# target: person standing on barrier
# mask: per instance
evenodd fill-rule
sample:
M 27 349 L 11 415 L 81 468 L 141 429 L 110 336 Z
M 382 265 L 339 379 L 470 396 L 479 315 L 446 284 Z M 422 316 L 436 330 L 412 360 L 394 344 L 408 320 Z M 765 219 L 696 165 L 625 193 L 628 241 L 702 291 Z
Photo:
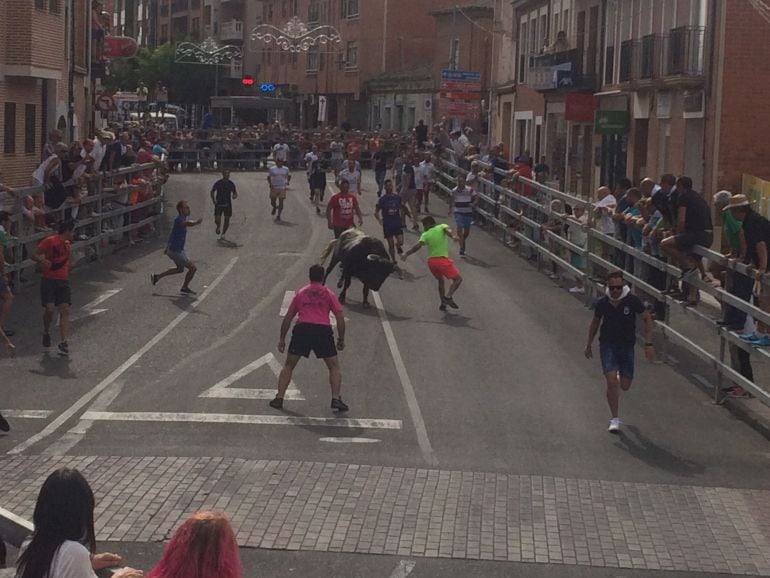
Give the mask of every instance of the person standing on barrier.
M 766 311 L 770 308 L 770 301 L 762 284 L 762 278 L 767 271 L 768 263 L 768 245 L 770 245 L 770 222 L 753 210 L 747 197 L 741 194 L 732 195 L 729 203 L 722 211 L 730 213 L 732 218 L 742 223 L 741 229 L 745 240 L 745 251 L 741 258 L 744 264 L 753 267 L 754 271 L 751 277 L 736 272 L 733 281 L 733 294 L 742 299 L 750 301 L 753 292 L 759 308 Z M 760 322 L 754 335 L 747 336 L 743 339 L 754 346 L 770 346 L 770 327 Z M 731 307 L 728 312 L 729 324 L 737 328 L 745 322 L 746 313 Z
M 187 229 L 201 224 L 203 220 L 202 218 L 193 221 L 189 219 L 190 208 L 186 200 L 180 200 L 177 204 L 178 215 L 175 219 L 165 252 L 168 257 L 173 261 L 176 267 L 159 274 L 150 274 L 151 285 L 156 285 L 159 280 L 167 276 L 180 274 L 187 270 L 183 285 L 180 290 L 182 294 L 191 296 L 197 293 L 188 287 L 198 269 L 188 257 L 185 251 Z
M 210 193 L 212 201 L 214 205 L 214 219 L 219 240 L 224 240 L 230 224 L 230 220 L 232 216 L 232 200 L 237 199 L 238 195 L 235 184 L 230 179 L 230 169 L 222 169 L 222 178 L 215 182 Z M 222 216 L 224 216 L 224 223 L 222 224 Z
M 692 189 L 692 180 L 688 177 L 680 177 L 676 183 L 676 213 L 674 227 L 674 235 L 665 238 L 661 243 L 661 250 L 669 257 L 679 264 L 683 271 L 683 277 L 697 274 L 702 267 L 702 258 L 692 253 L 693 247 L 697 245 L 709 248 L 713 241 L 713 230 L 710 207 L 703 197 Z M 697 286 L 688 284 L 689 288 L 686 297 L 686 305 L 696 306 L 700 298 Z
M 404 262 L 412 254 L 418 252 L 422 246 L 428 247 L 428 265 L 431 272 L 438 282 L 438 287 L 440 298 L 440 311 L 446 311 L 448 306 L 454 309 L 460 308 L 452 298 L 462 282 L 461 275 L 448 255 L 448 237 L 459 243 L 460 239 L 447 224 L 436 224 L 435 219 L 429 216 L 422 219 L 425 231 L 417 243 L 400 257 Z M 451 286 L 447 292 L 445 285 L 445 279 L 452 280 Z
M 584 353 L 587 359 L 592 359 L 593 355 L 592 346 L 597 333 L 599 333 L 601 363 L 606 382 L 606 396 L 611 415 L 608 431 L 614 434 L 620 433 L 619 405 L 620 389 L 626 392 L 630 389 L 634 375 L 634 349 L 636 338 L 636 317 L 641 316 L 643 323 L 644 349 L 647 360 L 652 363 L 656 359 L 652 341 L 653 333 L 653 319 L 640 299 L 631 293 L 630 287 L 625 284 L 622 272 L 614 271 L 608 274 L 605 293 L 594 305 L 594 316 L 589 328 L 588 339 Z
M 466 255 L 466 247 L 467 239 L 470 233 L 473 219 L 473 206 L 476 204 L 477 196 L 473 188 L 466 184 L 466 177 L 462 174 L 458 174 L 456 187 L 452 189 L 448 214 L 450 216 L 454 215 L 456 227 L 460 245 L 460 256 Z
M 59 325 L 61 341 L 58 346 L 59 355 L 65 356 L 69 355 L 68 339 L 69 329 L 69 314 L 71 303 L 71 292 L 68 280 L 69 275 L 69 261 L 75 226 L 74 221 L 65 221 L 59 225 L 57 234 L 47 237 L 41 241 L 31 259 L 41 265 L 42 277 L 40 288 L 41 300 L 44 311 L 44 319 L 43 347 L 47 350 L 51 347 L 50 328 L 54 318 L 55 309 L 59 310 Z

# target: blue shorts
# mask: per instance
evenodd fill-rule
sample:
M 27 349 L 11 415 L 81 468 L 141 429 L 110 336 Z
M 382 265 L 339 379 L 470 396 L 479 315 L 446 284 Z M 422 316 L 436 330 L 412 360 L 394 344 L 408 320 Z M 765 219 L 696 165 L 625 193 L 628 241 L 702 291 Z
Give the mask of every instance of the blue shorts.
M 473 218 L 473 213 L 459 213 L 455 212 L 455 221 L 457 229 L 470 229 L 472 224 Z
M 631 380 L 634 376 L 634 345 L 614 344 L 600 343 L 600 354 L 603 371 L 604 374 L 613 373 L 618 373 L 620 377 Z
M 184 250 L 177 252 L 171 251 L 170 249 L 166 249 L 165 253 L 174 263 L 178 267 L 182 268 L 189 267 L 191 263 Z

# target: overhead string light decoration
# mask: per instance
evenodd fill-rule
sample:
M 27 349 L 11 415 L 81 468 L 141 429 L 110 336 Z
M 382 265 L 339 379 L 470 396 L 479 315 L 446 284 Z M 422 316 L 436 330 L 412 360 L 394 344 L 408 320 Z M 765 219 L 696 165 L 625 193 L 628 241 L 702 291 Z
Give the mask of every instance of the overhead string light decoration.
M 189 42 L 182 42 L 177 45 L 175 51 L 175 62 L 182 63 L 200 64 L 209 65 L 217 65 L 226 64 L 242 58 L 242 52 L 239 47 L 231 45 L 220 46 L 213 37 L 208 37 L 200 45 Z
M 252 30 L 250 37 L 253 42 L 262 42 L 266 44 L 274 44 L 281 50 L 295 53 L 308 51 L 313 46 L 332 44 L 337 44 L 341 42 L 341 35 L 337 29 L 330 25 L 322 25 L 311 29 L 302 21 L 294 15 L 282 29 L 268 24 L 259 25 Z

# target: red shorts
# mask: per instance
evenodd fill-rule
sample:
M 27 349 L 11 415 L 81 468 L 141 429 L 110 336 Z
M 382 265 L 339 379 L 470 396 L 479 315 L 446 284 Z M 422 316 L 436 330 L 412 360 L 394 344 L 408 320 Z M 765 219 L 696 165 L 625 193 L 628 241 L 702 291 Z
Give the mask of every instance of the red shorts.
M 451 259 L 444 257 L 438 257 L 434 258 L 428 258 L 428 264 L 429 268 L 434 277 L 438 279 L 445 278 L 452 280 L 460 276 L 460 274 Z

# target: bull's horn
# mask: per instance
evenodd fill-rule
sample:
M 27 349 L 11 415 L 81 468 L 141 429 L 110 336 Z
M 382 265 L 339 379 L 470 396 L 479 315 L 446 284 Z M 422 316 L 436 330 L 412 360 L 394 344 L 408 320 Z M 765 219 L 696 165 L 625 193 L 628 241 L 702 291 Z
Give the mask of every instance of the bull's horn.
M 367 260 L 372 261 L 380 261 L 381 259 L 381 257 L 379 255 L 375 254 L 370 254 L 368 255 L 367 256 Z

